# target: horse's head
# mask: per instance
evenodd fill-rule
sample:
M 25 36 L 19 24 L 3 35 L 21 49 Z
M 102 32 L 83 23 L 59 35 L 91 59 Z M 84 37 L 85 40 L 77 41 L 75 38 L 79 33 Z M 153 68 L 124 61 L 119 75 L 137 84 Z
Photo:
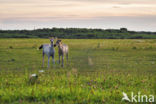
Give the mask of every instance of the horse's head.
M 55 44 L 54 45 L 55 47 L 60 45 L 61 44 L 61 40 L 57 40 Z
M 50 38 L 50 41 L 53 46 L 54 43 L 54 39 L 52 38 Z

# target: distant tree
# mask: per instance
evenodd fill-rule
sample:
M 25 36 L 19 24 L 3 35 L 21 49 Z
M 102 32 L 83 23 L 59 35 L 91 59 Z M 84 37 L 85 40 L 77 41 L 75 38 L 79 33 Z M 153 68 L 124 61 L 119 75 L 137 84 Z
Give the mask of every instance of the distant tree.
M 120 28 L 120 31 L 123 32 L 127 32 L 128 31 L 127 28 Z
M 127 28 L 113 29 L 105 29 L 107 30 L 101 29 L 96 29 L 78 28 L 42 28 L 44 29 L 27 30 L 0 30 L 0 38 L 41 38 L 56 37 L 60 38 L 77 39 L 110 39 L 156 39 L 156 32 L 146 32 L 142 31 L 140 32 L 132 31 L 128 31 Z

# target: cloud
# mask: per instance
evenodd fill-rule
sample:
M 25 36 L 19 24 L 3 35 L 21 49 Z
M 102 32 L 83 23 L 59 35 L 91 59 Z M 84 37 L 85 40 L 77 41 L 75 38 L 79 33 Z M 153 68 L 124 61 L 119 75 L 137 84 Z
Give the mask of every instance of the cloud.
M 111 6 L 114 8 L 121 8 L 121 6 Z
M 152 22 L 147 19 L 146 15 L 147 16 L 151 17 L 156 15 L 156 0 L 0 0 L 0 22 L 6 25 L 19 23 L 20 24 L 28 24 L 26 23 L 33 24 L 44 24 L 45 27 L 45 25 L 50 23 L 59 24 L 63 23 L 65 26 L 65 23 L 69 26 L 68 22 L 72 22 L 73 24 L 69 24 L 72 26 L 74 26 L 74 23 L 79 24 L 79 26 L 90 26 L 94 27 L 95 26 L 92 24 L 98 25 L 95 23 L 91 21 L 95 21 L 102 27 L 101 21 L 105 21 L 107 25 L 106 19 L 107 21 L 106 17 L 113 18 L 112 21 L 119 24 L 117 21 L 123 22 L 130 21 L 130 17 L 140 17 L 146 17 L 142 19 L 142 23 L 144 19 L 144 21 L 148 21 L 150 23 Z M 135 20 L 139 21 L 139 19 L 135 19 L 133 18 L 133 20 Z M 115 25 L 113 24 L 109 23 L 113 26 Z M 122 18 L 122 20 L 121 17 L 125 17 L 126 18 Z M 83 20 L 85 24 L 82 23 Z M 153 20 L 154 22 L 153 18 L 150 20 Z M 121 18 L 117 19 L 119 17 Z
M 5 20 L 1 23 L 1 25 L 3 28 L 4 29 L 33 29 L 34 27 L 37 28 L 44 28 L 61 27 L 73 27 L 90 28 L 102 28 L 106 29 L 109 28 L 118 29 L 121 27 L 125 27 L 129 29 L 129 30 L 144 31 L 156 31 L 155 26 L 156 28 L 156 15 L 154 16 L 106 16 L 90 18 L 83 18 L 79 19 L 76 18 L 68 19 L 68 15 L 67 17 L 52 17 L 44 18 L 36 17 L 36 19 L 30 18 L 24 18 L 26 17 L 20 18 L 9 18 Z

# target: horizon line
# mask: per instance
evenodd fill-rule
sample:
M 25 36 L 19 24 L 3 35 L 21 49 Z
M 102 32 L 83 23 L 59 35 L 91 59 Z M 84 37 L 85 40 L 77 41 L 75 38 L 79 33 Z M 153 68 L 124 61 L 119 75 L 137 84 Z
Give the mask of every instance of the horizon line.
M 115 28 L 97 28 L 91 27 L 93 28 L 85 27 L 53 27 L 49 28 L 51 27 L 36 28 L 34 26 L 34 29 L 0 29 L 0 31 L 13 31 L 18 30 L 19 31 L 26 30 L 30 31 L 42 29 L 51 29 L 55 28 L 59 29 L 63 28 L 64 29 L 71 29 L 69 28 L 78 29 L 96 29 L 109 30 L 120 30 L 122 28 L 126 28 L 128 32 L 129 31 L 140 32 L 150 32 L 155 33 L 156 31 L 152 31 L 142 30 L 132 30 L 125 27 Z

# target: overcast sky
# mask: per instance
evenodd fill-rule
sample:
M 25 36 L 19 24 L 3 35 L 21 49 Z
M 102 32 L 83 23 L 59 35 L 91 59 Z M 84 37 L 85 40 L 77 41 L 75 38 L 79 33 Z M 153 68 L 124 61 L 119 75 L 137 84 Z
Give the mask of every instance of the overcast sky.
M 60 27 L 67 27 L 94 28 L 101 28 L 105 29 L 109 28 L 118 29 L 121 27 L 126 27 L 130 30 L 145 31 L 156 31 L 156 0 L 0 0 L 0 29 L 30 29 Z

